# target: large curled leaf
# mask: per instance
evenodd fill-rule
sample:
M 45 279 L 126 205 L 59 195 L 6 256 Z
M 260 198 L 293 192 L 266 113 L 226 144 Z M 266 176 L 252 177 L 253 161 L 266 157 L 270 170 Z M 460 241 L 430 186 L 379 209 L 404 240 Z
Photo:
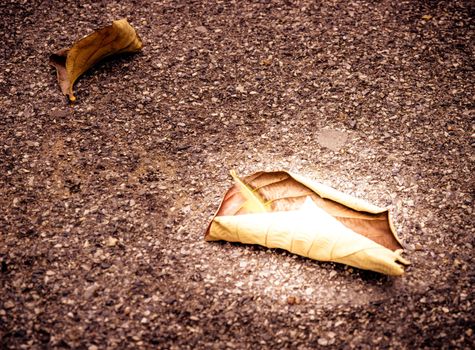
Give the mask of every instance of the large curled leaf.
M 59 50 L 50 56 L 50 64 L 57 69 L 58 82 L 63 93 L 68 96 L 71 101 L 76 101 L 73 91 L 73 86 L 78 77 L 94 65 L 103 59 L 111 55 L 129 52 L 136 52 L 142 49 L 142 41 L 135 31 L 125 19 L 113 21 L 111 25 L 101 29 L 85 37 L 74 44 L 71 48 Z
M 387 209 L 377 207 L 366 202 L 300 176 L 282 171 L 276 172 L 259 172 L 241 179 L 232 173 L 236 183 L 227 192 L 218 210 L 205 235 L 206 240 L 225 240 L 246 243 L 255 243 L 270 247 L 282 248 L 298 254 L 320 260 L 328 260 L 345 263 L 354 266 L 392 275 L 401 275 L 404 271 L 398 263 L 409 264 L 399 254 L 403 247 L 396 236 Z

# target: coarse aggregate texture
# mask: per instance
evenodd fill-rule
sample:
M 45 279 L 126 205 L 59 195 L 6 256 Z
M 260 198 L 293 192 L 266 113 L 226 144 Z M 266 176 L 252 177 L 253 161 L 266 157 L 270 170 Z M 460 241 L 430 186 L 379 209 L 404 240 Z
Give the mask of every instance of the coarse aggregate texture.
M 7 349 L 104 349 L 108 348 L 233 349 L 391 348 L 395 349 L 474 348 L 474 145 L 474 7 L 471 1 L 132 1 L 5 1 L 0 6 L 0 186 L 0 347 Z M 278 250 L 222 242 L 204 243 L 204 232 L 230 183 L 229 169 L 244 175 L 257 171 L 283 169 L 296 172 L 381 206 L 390 206 L 411 265 L 403 277 L 393 278 L 336 264 L 313 261 Z M 70 106 L 57 85 L 54 69 L 47 64 L 49 55 L 110 22 L 126 16 L 144 41 L 142 53 L 107 60 L 87 72 L 74 86 L 78 102 Z

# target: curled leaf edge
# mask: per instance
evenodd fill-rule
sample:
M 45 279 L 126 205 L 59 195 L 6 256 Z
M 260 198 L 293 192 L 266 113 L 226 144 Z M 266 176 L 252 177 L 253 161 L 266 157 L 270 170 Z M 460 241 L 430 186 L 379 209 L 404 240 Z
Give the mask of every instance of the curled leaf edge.
M 371 214 L 387 214 L 390 231 L 393 236 L 403 249 L 395 250 L 405 251 L 405 246 L 402 241 L 397 235 L 395 226 L 393 220 L 393 216 L 389 207 L 380 207 L 372 204 L 362 199 L 353 196 L 298 174 L 284 170 L 276 170 L 268 172 L 284 172 L 294 179 L 318 194 L 320 197 L 340 203 L 354 210 L 358 211 L 367 212 Z M 216 241 L 210 237 L 209 234 L 211 226 L 226 199 L 224 195 L 218 207 L 209 223 L 204 235 L 205 241 Z M 233 179 L 239 178 L 235 170 L 233 169 L 229 172 Z

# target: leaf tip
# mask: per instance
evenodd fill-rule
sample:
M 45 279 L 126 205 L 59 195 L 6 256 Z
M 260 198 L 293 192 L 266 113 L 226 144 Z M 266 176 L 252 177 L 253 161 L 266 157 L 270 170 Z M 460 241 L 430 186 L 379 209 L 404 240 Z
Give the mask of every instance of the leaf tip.
M 395 251 L 397 262 L 398 262 L 404 265 L 409 265 L 411 264 L 410 261 L 409 261 L 403 257 L 402 258 L 402 253 L 405 251 L 402 249 L 398 249 Z

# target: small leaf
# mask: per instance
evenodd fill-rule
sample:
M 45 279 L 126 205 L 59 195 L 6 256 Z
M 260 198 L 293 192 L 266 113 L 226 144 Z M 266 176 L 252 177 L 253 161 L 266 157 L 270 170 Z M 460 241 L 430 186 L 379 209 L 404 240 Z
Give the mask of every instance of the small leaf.
M 111 25 L 101 29 L 75 43 L 71 48 L 59 50 L 50 56 L 50 64 L 57 69 L 58 82 L 63 93 L 69 97 L 70 101 L 76 101 L 73 91 L 73 86 L 78 77 L 98 62 L 111 55 L 129 52 L 136 52 L 142 49 L 142 41 L 125 18 L 120 20 L 113 21 Z
M 430 15 L 424 15 L 420 18 L 423 20 L 428 21 L 432 19 L 434 17 Z

